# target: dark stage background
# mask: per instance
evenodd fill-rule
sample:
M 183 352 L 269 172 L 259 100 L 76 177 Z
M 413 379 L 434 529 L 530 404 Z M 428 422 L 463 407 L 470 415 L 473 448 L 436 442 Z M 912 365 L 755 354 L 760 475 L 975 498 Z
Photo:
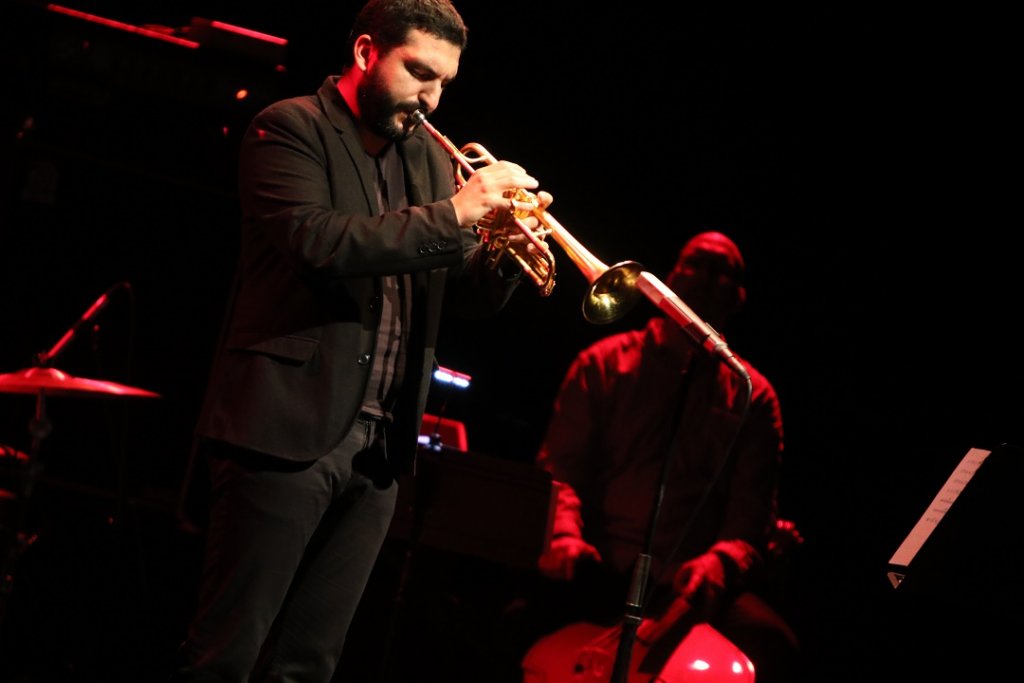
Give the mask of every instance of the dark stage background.
M 689 235 L 716 228 L 734 237 L 747 258 L 749 302 L 728 343 L 772 379 L 781 396 L 787 436 L 782 508 L 806 536 L 786 586 L 788 613 L 803 638 L 810 681 L 899 680 L 922 662 L 939 672 L 1000 654 L 1004 630 L 992 627 L 992 604 L 970 598 L 973 578 L 942 574 L 943 557 L 931 566 L 943 590 L 904 595 L 888 586 L 885 563 L 968 448 L 1021 443 L 1020 369 L 1016 361 L 1018 268 L 1006 165 L 1013 166 L 1006 17 L 869 10 L 683 7 L 528 1 L 511 4 L 461 2 L 472 36 L 458 77 L 431 121 L 455 143 L 480 142 L 496 156 L 521 162 L 556 198 L 551 212 L 602 262 L 636 260 L 663 277 Z M 107 305 L 53 364 L 71 375 L 109 380 L 158 392 L 161 399 L 50 398 L 45 408 L 53 428 L 36 455 L 46 470 L 31 501 L 40 538 L 22 557 L 4 625 L 4 670 L 15 680 L 146 680 L 181 636 L 198 567 L 198 537 L 180 529 L 175 513 L 187 475 L 190 437 L 238 246 L 233 170 L 237 139 L 253 112 L 279 97 L 312 92 L 338 67 L 345 33 L 358 2 L 294 2 L 264 10 L 243 2 L 186 1 L 176 3 L 68 0 L 67 7 L 181 36 L 193 17 L 216 19 L 288 39 L 285 52 L 183 47 L 42 10 L 42 3 L 6 2 L 0 20 L 3 41 L 0 180 L 0 373 L 28 368 L 35 353 L 50 349 L 101 294 L 112 289 Z M 526 463 L 532 459 L 562 373 L 577 349 L 610 332 L 641 325 L 654 309 L 645 301 L 617 324 L 596 328 L 579 314 L 585 278 L 557 246 L 558 285 L 547 299 L 525 284 L 502 315 L 482 325 L 450 320 L 439 343 L 438 362 L 474 377 L 467 393 L 432 393 L 432 409 L 465 422 L 473 452 Z M 999 546 L 978 552 L 976 575 L 1004 577 L 1020 568 L 1020 514 L 1006 503 L 1006 515 L 983 520 Z M 29 453 L 33 396 L 0 393 L 0 442 Z M 475 575 L 503 575 L 505 567 L 486 563 Z M 191 487 L 187 508 L 203 494 Z

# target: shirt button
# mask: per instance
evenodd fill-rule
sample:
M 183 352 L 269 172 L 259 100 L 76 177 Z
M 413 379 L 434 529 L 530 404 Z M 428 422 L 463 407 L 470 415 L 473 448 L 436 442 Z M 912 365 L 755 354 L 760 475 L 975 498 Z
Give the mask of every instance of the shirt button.
M 358 365 L 367 365 L 370 360 L 370 353 L 363 353 L 358 356 L 357 361 Z

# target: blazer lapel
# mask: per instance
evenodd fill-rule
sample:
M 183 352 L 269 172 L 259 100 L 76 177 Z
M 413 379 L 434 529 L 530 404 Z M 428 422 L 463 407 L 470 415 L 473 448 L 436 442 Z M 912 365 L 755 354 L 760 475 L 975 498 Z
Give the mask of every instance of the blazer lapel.
M 337 89 L 337 75 L 327 78 L 319 90 L 318 95 L 325 115 L 337 132 L 354 166 L 358 171 L 358 176 L 367 206 L 368 215 L 379 215 L 380 209 L 377 205 L 375 186 L 376 168 L 362 146 L 350 111 Z

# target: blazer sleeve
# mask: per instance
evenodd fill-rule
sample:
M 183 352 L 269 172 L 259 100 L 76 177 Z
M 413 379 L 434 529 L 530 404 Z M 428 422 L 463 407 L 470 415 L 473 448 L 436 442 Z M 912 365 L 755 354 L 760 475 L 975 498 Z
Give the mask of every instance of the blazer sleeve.
M 447 196 L 407 210 L 378 215 L 370 187 L 372 162 L 356 146 L 355 136 L 337 130 L 311 105 L 304 106 L 300 100 L 287 100 L 268 107 L 253 120 L 241 144 L 239 190 L 243 224 L 252 248 L 270 247 L 285 257 L 295 270 L 314 282 L 361 276 L 385 275 L 460 266 L 464 258 L 464 231 L 457 223 L 454 208 Z

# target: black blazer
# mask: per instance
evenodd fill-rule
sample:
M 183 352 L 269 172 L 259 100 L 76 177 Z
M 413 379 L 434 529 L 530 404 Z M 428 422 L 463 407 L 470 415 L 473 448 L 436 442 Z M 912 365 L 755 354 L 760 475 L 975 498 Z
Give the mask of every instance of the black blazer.
M 459 226 L 449 197 L 456 191 L 451 157 L 421 128 L 398 146 L 406 177 L 410 209 L 379 216 L 374 188 L 375 166 L 363 150 L 350 113 L 336 86 L 338 77 L 328 77 L 315 96 L 298 97 L 272 104 L 255 117 L 241 142 L 239 185 L 242 220 L 241 249 L 232 294 L 197 428 L 197 434 L 293 461 L 310 461 L 327 453 L 345 436 L 360 408 L 370 371 L 380 313 L 380 275 L 411 273 L 413 285 L 408 366 L 388 440 L 389 458 L 411 465 L 428 390 L 442 303 L 477 318 L 495 312 L 507 302 L 517 282 L 484 265 L 484 253 L 472 232 Z

